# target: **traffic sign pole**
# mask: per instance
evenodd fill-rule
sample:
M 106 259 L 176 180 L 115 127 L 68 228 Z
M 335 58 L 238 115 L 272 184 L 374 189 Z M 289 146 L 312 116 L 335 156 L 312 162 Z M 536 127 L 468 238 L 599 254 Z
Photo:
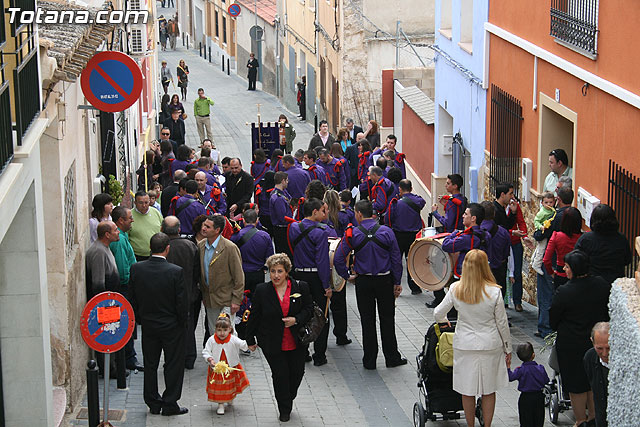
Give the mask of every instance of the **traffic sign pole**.
M 103 418 L 103 426 L 108 426 L 108 424 L 109 393 L 110 371 L 110 357 L 111 357 L 110 353 L 104 353 L 104 382 L 103 405 L 103 409 L 104 413 Z

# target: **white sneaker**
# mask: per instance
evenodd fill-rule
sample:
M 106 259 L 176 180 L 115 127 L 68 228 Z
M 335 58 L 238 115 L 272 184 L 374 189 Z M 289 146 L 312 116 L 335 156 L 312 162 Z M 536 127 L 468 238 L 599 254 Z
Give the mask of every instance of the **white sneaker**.
M 219 403 L 216 413 L 219 415 L 224 415 L 225 411 L 224 405 L 223 403 Z

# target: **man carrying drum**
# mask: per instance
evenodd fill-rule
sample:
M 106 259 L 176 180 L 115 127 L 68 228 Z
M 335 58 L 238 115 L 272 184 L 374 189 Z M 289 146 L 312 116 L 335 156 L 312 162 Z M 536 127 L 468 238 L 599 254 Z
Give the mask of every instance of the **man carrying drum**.
M 391 200 L 385 219 L 385 224 L 392 228 L 402 254 L 406 259 L 408 255 L 409 249 L 415 240 L 417 234 L 423 227 L 423 223 L 420 212 L 424 208 L 426 201 L 421 197 L 412 193 L 412 185 L 411 181 L 407 179 L 403 179 L 398 183 L 399 191 L 399 196 Z M 407 279 L 412 295 L 418 295 L 422 293 L 421 288 L 415 284 L 409 273 L 407 265 Z
M 328 226 L 321 222 L 326 215 L 326 205 L 318 199 L 312 198 L 304 202 L 304 220 L 292 223 L 288 226 L 288 243 L 290 251 L 293 255 L 294 277 L 298 280 L 306 282 L 309 286 L 314 302 L 325 311 L 332 293 L 331 287 L 331 274 L 329 258 L 329 246 L 328 241 L 329 233 Z M 328 318 L 324 328 L 314 343 L 314 351 L 313 358 L 315 366 L 321 366 L 327 363 L 326 353 L 329 327 Z
M 442 224 L 444 232 L 450 233 L 457 229 L 463 230 L 462 217 L 467 205 L 467 199 L 459 192 L 463 185 L 463 179 L 461 175 L 457 174 L 452 174 L 447 177 L 445 188 L 450 195 L 445 195 L 440 198 L 440 202 L 445 205 L 445 215 L 443 216 L 438 213 L 438 204 L 432 204 L 432 215 Z
M 403 365 L 408 362 L 398 351 L 395 330 L 395 299 L 402 291 L 401 281 L 402 271 L 401 255 L 393 231 L 387 226 L 379 225 L 377 219 L 373 217 L 373 207 L 371 202 L 362 200 L 355 204 L 356 219 L 360 225 L 356 227 L 349 226 L 334 256 L 334 265 L 340 276 L 351 281 L 355 280 L 357 305 L 361 320 L 364 356 L 363 363 L 365 369 L 376 369 L 378 346 L 376 330 L 376 303 L 380 322 L 382 348 L 387 368 Z M 347 255 L 353 250 L 355 254 L 354 268 L 355 276 L 348 276 Z

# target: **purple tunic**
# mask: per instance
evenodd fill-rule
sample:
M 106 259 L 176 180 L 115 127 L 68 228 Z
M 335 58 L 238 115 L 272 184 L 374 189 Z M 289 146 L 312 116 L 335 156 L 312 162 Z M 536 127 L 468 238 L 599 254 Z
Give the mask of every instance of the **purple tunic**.
M 303 219 L 302 221 L 290 224 L 288 232 L 288 237 L 290 244 L 293 249 L 293 263 L 296 268 L 317 268 L 318 275 L 325 289 L 329 288 L 331 276 L 329 257 L 329 247 L 328 243 L 329 231 L 329 227 L 325 224 L 315 222 L 308 219 Z M 320 225 L 310 232 L 294 247 L 294 241 L 301 233 L 301 224 L 304 229 L 317 225 Z
M 269 234 L 259 229 L 249 240 L 240 247 L 242 261 L 243 271 L 248 272 L 253 272 L 260 271 L 264 268 L 267 258 L 274 253 L 272 242 Z M 231 236 L 230 240 L 237 244 L 248 231 L 256 227 L 252 225 L 246 225 L 243 229 Z

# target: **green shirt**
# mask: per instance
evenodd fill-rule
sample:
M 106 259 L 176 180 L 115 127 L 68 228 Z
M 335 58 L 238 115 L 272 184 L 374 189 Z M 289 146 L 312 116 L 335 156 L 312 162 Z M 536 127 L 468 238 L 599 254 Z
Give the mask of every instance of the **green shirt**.
M 114 256 L 120 279 L 120 284 L 124 286 L 128 285 L 130 274 L 130 268 L 136 261 L 133 249 L 129 241 L 128 234 L 120 229 L 119 241 L 110 243 L 109 247 Z
M 146 214 L 140 213 L 136 208 L 132 209 L 132 214 L 134 221 L 129 232 L 129 240 L 135 255 L 138 256 L 148 257 L 151 253 L 150 248 L 150 240 L 152 236 L 160 231 L 163 218 L 161 213 L 150 206 Z
M 199 97 L 194 101 L 194 116 L 206 116 L 210 114 L 210 105 L 214 105 L 214 101 L 207 97 L 203 99 Z

